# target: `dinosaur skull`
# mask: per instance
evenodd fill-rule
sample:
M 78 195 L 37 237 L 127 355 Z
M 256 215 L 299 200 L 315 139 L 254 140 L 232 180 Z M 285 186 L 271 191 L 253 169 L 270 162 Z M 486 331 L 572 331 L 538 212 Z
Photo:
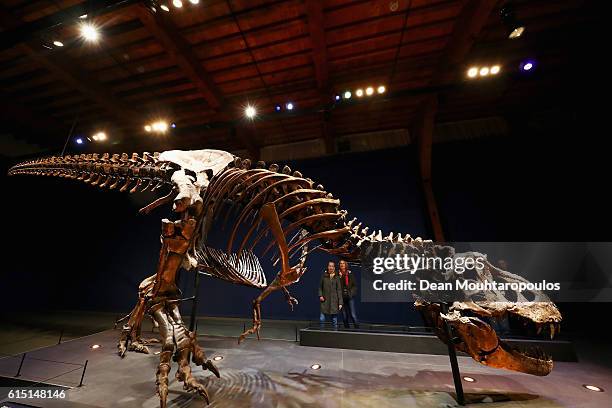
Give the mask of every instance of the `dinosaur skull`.
M 457 348 L 467 353 L 474 359 L 484 365 L 518 371 L 534 375 L 544 376 L 551 372 L 553 365 L 552 359 L 539 350 L 521 350 L 502 341 L 489 322 L 491 318 L 498 319 L 502 318 L 517 319 L 524 324 L 527 329 L 534 328 L 536 332 L 550 331 L 551 338 L 558 332 L 561 316 L 555 305 L 551 302 L 522 302 L 518 303 L 506 302 L 485 302 L 481 303 L 463 302 L 455 302 L 448 313 L 440 313 L 441 318 L 449 324 L 458 343 Z
M 445 343 L 449 340 L 444 329 L 445 322 L 451 327 L 451 341 L 456 344 L 457 349 L 468 354 L 475 360 L 485 365 L 542 376 L 549 374 L 553 366 L 553 360 L 540 350 L 521 350 L 502 341 L 493 327 L 493 320 L 506 319 L 519 323 L 527 334 L 538 334 L 549 332 L 551 339 L 560 331 L 561 315 L 554 303 L 543 293 L 536 291 L 494 291 L 480 292 L 476 291 L 467 293 L 469 300 L 453 302 L 447 313 L 442 312 L 437 304 L 419 300 L 414 305 L 423 312 L 424 319 L 433 327 L 437 334 Z M 483 269 L 473 271 L 463 278 L 474 281 L 519 282 L 527 282 L 524 278 L 495 267 L 485 260 Z M 485 256 L 477 253 L 457 254 L 456 256 Z

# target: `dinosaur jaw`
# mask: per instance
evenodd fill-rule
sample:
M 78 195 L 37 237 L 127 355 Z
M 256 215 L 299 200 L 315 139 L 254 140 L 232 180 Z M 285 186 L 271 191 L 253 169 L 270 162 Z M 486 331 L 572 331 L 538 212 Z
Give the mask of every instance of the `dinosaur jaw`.
M 441 314 L 441 318 L 447 322 L 453 328 L 453 332 L 460 342 L 456 347 L 467 353 L 475 360 L 484 365 L 540 376 L 548 375 L 553 367 L 552 358 L 539 349 L 521 349 L 510 345 L 501 340 L 495 329 L 482 319 L 494 317 L 498 318 L 507 316 L 523 323 L 524 327 L 540 334 L 550 331 L 551 340 L 557 332 L 558 334 L 561 317 L 555 306 L 549 302 L 515 304 L 507 302 L 499 303 L 483 303 L 475 304 L 456 302 L 448 314 Z
M 499 345 L 494 352 L 485 356 L 471 356 L 476 360 L 480 359 L 480 363 L 491 367 L 500 368 L 521 372 L 528 374 L 540 376 L 546 376 L 552 371 L 553 365 L 553 359 L 542 352 L 538 350 L 534 351 L 521 350 L 517 348 L 514 348 L 501 340 L 499 340 Z

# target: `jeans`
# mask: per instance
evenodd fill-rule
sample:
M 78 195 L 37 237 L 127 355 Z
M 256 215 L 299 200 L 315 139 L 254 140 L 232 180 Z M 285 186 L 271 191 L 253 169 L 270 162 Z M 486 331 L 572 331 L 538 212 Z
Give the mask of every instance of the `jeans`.
M 331 320 L 332 324 L 334 330 L 336 330 L 338 326 L 338 315 L 336 314 L 325 314 L 321 312 L 320 315 L 320 326 L 323 330 L 326 320 Z
M 344 327 L 349 328 L 350 321 L 351 319 L 355 328 L 359 328 L 359 324 L 356 315 L 355 300 L 351 298 L 352 299 L 344 299 L 343 303 L 343 307 L 341 311 L 343 320 Z

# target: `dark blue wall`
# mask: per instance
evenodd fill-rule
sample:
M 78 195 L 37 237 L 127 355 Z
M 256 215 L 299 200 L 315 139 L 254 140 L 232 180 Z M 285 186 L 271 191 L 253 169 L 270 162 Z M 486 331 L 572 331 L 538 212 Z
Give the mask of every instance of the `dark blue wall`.
M 167 216 L 167 208 L 159 209 L 149 216 L 138 215 L 136 210 L 154 199 L 151 194 L 131 195 L 99 190 L 70 180 L 35 177 L 3 177 L 3 246 L 2 289 L 5 307 L 20 309 L 77 309 L 127 311 L 133 306 L 139 282 L 154 271 L 158 254 L 160 219 Z M 572 137 L 576 129 L 560 123 L 558 132 L 532 133 L 505 139 L 487 139 L 435 145 L 433 160 L 434 187 L 447 239 L 457 241 L 569 241 L 610 240 L 610 216 L 603 193 L 606 189 L 606 150 L 593 149 L 587 139 L 578 145 Z M 295 163 L 290 165 L 320 183 L 342 201 L 342 207 L 372 228 L 430 237 L 417 175 L 415 155 L 411 147 L 387 151 L 344 155 Z M 308 260 L 309 271 L 291 290 L 300 302 L 295 311 L 290 311 L 281 294 L 273 294 L 263 305 L 264 318 L 316 319 L 318 315 L 317 286 L 328 256 L 314 253 Z M 205 278 L 202 282 L 199 312 L 204 315 L 251 317 L 250 303 L 259 291 Z M 419 323 L 420 319 L 409 304 L 358 304 L 363 321 L 395 323 Z M 183 273 L 181 284 L 188 296 L 191 292 L 191 275 Z M 573 306 L 565 315 L 585 319 Z
M 149 216 L 138 215 L 136 210 L 155 198 L 150 194 L 132 195 L 104 191 L 70 180 L 34 177 L 4 177 L 9 199 L 3 203 L 7 217 L 9 239 L 5 247 L 9 260 L 3 271 L 5 284 L 10 282 L 8 295 L 14 307 L 83 309 L 126 311 L 133 307 L 139 282 L 154 272 L 159 248 L 159 220 L 167 215 L 168 208 L 159 209 Z M 371 227 L 426 237 L 426 221 L 411 148 L 390 151 L 348 155 L 291 163 L 292 167 L 320 183 L 341 200 L 344 209 Z M 293 319 L 317 319 L 319 307 L 317 288 L 322 271 L 330 257 L 322 253 L 313 253 L 308 262 L 309 269 L 300 282 L 290 289 L 300 303 L 292 313 L 281 294 L 275 293 L 263 304 L 264 316 L 268 318 Z M 205 277 L 201 286 L 200 314 L 220 316 L 251 316 L 251 300 L 259 294 L 257 290 L 237 286 Z M 363 321 L 397 323 L 418 323 L 419 319 L 409 304 L 363 304 L 357 306 Z M 192 274 L 183 272 L 180 283 L 187 295 L 191 293 Z M 270 281 L 276 271 L 266 271 Z M 358 268 L 352 270 L 359 276 Z

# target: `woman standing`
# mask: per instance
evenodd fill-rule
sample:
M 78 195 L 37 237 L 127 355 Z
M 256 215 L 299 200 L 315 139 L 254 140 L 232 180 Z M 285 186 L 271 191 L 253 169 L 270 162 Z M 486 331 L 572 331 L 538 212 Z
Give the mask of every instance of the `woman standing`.
M 359 326 L 356 314 L 355 301 L 355 297 L 357 294 L 357 288 L 354 276 L 348 268 L 348 263 L 344 260 L 339 261 L 339 272 L 342 285 L 343 302 L 342 315 L 344 327 L 349 329 L 350 319 L 353 323 L 355 329 L 359 328 Z
M 342 288 L 342 284 L 335 270 L 335 263 L 329 260 L 326 271 L 322 276 L 319 288 L 319 298 L 321 303 L 320 312 L 320 323 L 322 328 L 326 320 L 331 320 L 334 329 L 337 329 L 338 321 L 338 312 L 342 309 L 343 303 Z

